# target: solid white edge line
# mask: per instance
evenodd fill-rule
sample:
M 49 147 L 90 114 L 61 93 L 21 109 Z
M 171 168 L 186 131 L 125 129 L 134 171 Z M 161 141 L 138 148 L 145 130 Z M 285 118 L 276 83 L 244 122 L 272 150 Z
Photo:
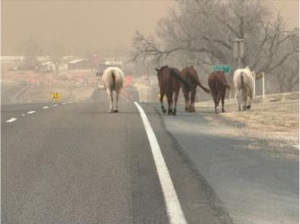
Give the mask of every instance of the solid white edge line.
M 48 109 L 50 107 L 48 106 L 44 106 L 43 109 Z
M 187 224 L 187 222 L 183 212 L 175 189 L 163 156 L 161 150 L 154 132 L 146 115 L 142 107 L 136 102 L 134 102 L 136 106 L 139 111 L 146 131 L 155 163 L 158 175 L 161 184 L 168 215 L 170 224 Z
M 17 120 L 17 118 L 12 118 L 8 120 L 5 122 L 9 123 L 13 122 Z
M 27 114 L 32 114 L 36 112 L 37 111 L 31 111 L 27 112 Z

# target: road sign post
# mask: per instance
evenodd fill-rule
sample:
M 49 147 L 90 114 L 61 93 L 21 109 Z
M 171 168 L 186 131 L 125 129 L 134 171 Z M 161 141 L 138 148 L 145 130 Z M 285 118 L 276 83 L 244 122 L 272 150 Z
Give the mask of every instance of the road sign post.
M 234 39 L 233 42 L 233 58 L 238 60 L 238 68 L 241 68 L 242 67 L 241 60 L 244 56 L 244 39 Z

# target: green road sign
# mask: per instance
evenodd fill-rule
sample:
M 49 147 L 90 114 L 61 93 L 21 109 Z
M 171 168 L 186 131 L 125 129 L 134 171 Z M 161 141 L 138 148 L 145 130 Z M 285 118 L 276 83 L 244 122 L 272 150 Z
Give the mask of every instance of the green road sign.
M 217 71 L 221 71 L 220 70 L 224 72 L 225 74 L 229 74 L 231 70 L 231 66 L 229 65 L 213 65 L 213 72 Z

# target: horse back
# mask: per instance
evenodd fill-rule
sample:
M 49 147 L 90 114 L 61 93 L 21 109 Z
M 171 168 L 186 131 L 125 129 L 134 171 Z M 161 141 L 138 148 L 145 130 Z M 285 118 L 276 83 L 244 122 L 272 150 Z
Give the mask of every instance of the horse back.
M 237 89 L 251 88 L 250 89 L 253 87 L 253 77 L 250 71 L 250 70 L 243 69 L 239 69 L 235 71 L 233 79 L 234 87 Z
M 210 74 L 208 78 L 208 84 L 210 88 L 212 93 L 215 94 L 219 93 L 220 92 L 224 92 L 229 86 L 225 77 L 225 74 L 222 72 L 214 72 Z
M 125 78 L 125 77 L 123 73 L 120 68 L 114 67 L 110 67 L 105 70 L 103 75 L 102 78 L 103 83 L 104 83 L 107 88 L 111 88 L 113 90 L 119 91 L 123 86 L 123 85 Z
M 167 92 L 175 90 L 181 87 L 178 80 L 172 76 L 172 73 L 174 73 L 179 76 L 180 75 L 180 71 L 178 69 L 174 68 L 167 67 L 161 71 L 158 75 L 159 86 L 162 91 Z

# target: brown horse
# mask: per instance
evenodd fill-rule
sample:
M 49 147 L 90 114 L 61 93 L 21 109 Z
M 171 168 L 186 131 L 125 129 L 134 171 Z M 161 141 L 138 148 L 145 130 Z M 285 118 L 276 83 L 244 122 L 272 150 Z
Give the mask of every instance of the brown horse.
M 210 93 L 210 90 L 202 85 L 200 81 L 196 71 L 193 67 L 194 66 L 190 66 L 183 69 L 180 73 L 181 78 L 187 83 L 189 84 L 187 85 L 182 85 L 182 89 L 185 99 L 185 110 L 191 112 L 195 112 L 195 107 L 194 107 L 196 92 L 197 86 L 200 86 L 206 93 Z
M 228 84 L 223 71 L 217 71 L 219 72 L 214 72 L 209 75 L 208 80 L 208 84 L 211 90 L 212 95 L 215 105 L 215 113 L 218 113 L 218 109 L 220 98 L 222 101 L 222 112 L 225 112 L 224 105 L 224 100 L 226 93 L 226 89 L 229 88 L 230 90 L 230 85 Z
M 168 65 L 164 66 L 159 69 L 156 68 L 157 74 L 160 90 L 160 101 L 163 114 L 164 113 L 166 113 L 163 103 L 164 94 L 165 95 L 167 96 L 168 106 L 168 112 L 169 116 L 171 114 L 176 115 L 176 112 L 178 97 L 180 89 L 180 82 L 185 84 L 185 82 L 180 76 L 180 71 L 176 68 L 168 67 Z M 174 99 L 175 103 L 173 109 L 173 94 L 175 93 Z

